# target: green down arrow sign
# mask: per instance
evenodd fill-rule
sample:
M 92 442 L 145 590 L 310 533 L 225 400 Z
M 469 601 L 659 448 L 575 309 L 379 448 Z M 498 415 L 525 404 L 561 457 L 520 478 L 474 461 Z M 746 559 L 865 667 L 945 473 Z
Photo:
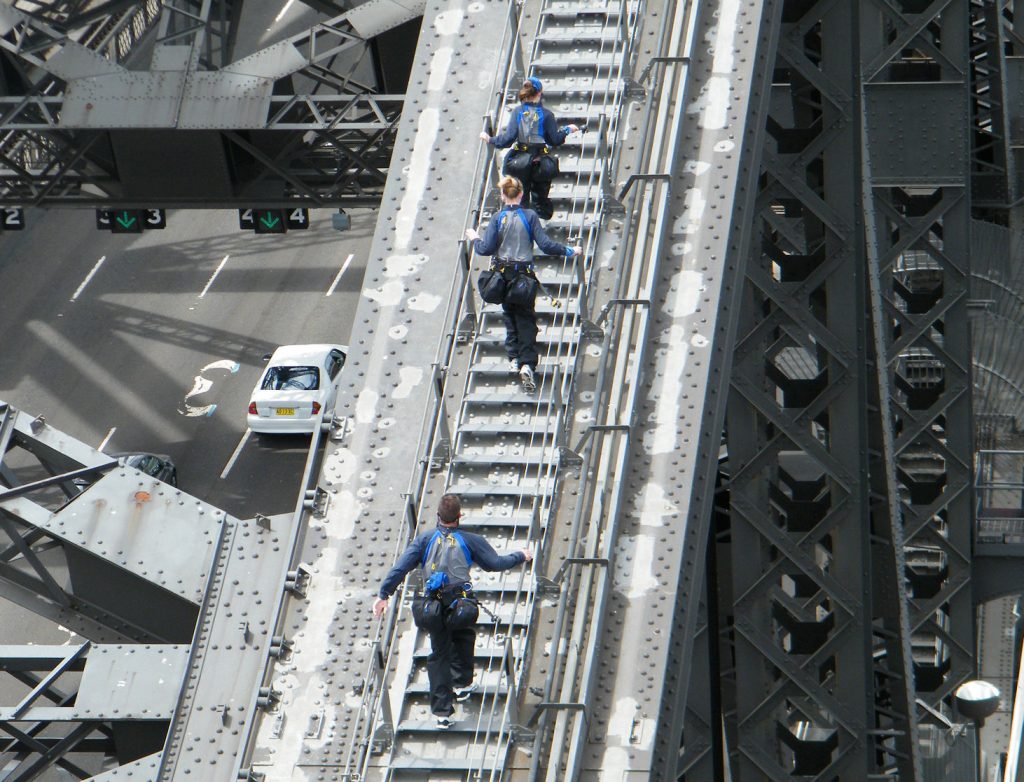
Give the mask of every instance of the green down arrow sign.
M 284 233 L 287 229 L 279 211 L 275 210 L 264 210 L 257 213 L 258 217 L 255 228 L 257 233 Z
M 136 210 L 117 210 L 113 215 L 113 220 L 110 226 L 113 233 L 139 233 L 143 230 Z

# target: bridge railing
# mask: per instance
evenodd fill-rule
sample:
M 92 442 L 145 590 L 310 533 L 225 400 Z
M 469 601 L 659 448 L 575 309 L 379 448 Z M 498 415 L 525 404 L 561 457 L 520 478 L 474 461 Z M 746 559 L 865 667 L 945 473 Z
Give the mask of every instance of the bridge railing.
M 1024 451 L 1002 450 L 982 450 L 976 454 L 975 491 L 976 502 L 974 538 L 975 546 L 1024 546 Z

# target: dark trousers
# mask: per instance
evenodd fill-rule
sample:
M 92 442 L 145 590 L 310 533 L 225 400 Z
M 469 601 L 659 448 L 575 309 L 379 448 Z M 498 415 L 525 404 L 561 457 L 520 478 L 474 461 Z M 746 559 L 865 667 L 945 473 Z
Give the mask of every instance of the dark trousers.
M 502 305 L 504 322 L 506 329 L 505 349 L 508 357 L 517 361 L 520 368 L 527 365 L 536 370 L 538 359 L 537 337 L 538 331 L 535 310 L 531 307 L 526 307 L 506 303 Z
M 454 712 L 453 687 L 464 687 L 472 683 L 474 675 L 473 667 L 475 643 L 475 629 L 469 628 L 451 631 L 446 628 L 430 634 L 432 652 L 428 660 L 427 669 L 431 692 L 431 712 L 439 716 L 449 716 Z
M 551 156 L 538 156 L 529 152 L 513 150 L 506 155 L 502 173 L 517 178 L 523 186 L 522 205 L 533 208 L 541 219 L 548 220 L 553 216 L 553 205 L 549 197 L 552 180 L 557 170 L 557 165 Z

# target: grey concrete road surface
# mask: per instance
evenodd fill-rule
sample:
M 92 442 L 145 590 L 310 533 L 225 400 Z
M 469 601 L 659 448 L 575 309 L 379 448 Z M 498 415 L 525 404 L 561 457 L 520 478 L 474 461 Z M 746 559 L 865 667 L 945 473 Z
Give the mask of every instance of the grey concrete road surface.
M 142 450 L 169 454 L 178 466 L 180 487 L 238 517 L 286 512 L 293 508 L 309 438 L 246 436 L 245 415 L 249 396 L 263 366 L 263 356 L 281 344 L 348 341 L 375 220 L 374 211 L 353 212 L 353 228 L 345 233 L 332 230 L 329 210 L 311 212 L 309 230 L 264 236 L 239 230 L 235 211 L 178 211 L 169 213 L 167 230 L 116 236 L 96 229 L 93 210 L 28 211 L 26 231 L 0 235 L 0 397 L 27 411 L 42 414 L 56 427 L 108 452 Z

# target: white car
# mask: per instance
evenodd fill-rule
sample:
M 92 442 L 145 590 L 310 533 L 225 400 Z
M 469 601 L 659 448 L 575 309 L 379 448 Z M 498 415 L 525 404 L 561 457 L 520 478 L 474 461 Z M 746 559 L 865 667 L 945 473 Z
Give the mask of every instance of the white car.
M 324 344 L 281 346 L 274 351 L 252 394 L 248 409 L 247 424 L 250 430 L 257 433 L 312 433 L 318 424 L 322 411 L 333 412 L 340 380 L 340 373 L 348 352 L 348 346 Z

